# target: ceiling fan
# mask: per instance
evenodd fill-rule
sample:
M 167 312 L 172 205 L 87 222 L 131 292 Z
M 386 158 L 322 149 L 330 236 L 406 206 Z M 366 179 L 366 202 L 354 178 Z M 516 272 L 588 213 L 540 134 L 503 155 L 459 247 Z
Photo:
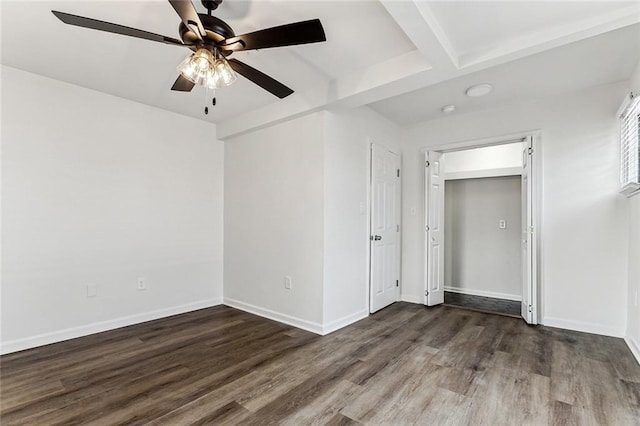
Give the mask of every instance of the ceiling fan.
M 171 45 L 187 47 L 194 52 L 178 66 L 180 74 L 170 90 L 188 92 L 197 84 L 214 89 L 228 85 L 235 81 L 237 73 L 278 97 L 283 98 L 292 94 L 293 90 L 264 73 L 234 58 L 226 59 L 236 51 L 262 49 L 327 41 L 320 19 L 315 19 L 282 25 L 240 35 L 236 35 L 233 30 L 226 22 L 210 14 L 222 3 L 222 0 L 200 0 L 209 13 L 199 15 L 190 0 L 168 0 L 182 20 L 179 26 L 180 40 L 149 32 L 112 23 L 52 10 L 53 14 L 66 24 L 139 38 Z

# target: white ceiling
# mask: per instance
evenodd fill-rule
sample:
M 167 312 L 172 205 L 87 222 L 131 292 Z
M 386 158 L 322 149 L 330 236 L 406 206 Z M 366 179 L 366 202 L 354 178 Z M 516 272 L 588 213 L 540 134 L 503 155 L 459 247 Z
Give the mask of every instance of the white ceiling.
M 453 47 L 460 56 L 497 47 L 503 44 L 505 40 L 522 39 L 565 26 L 570 22 L 579 22 L 596 18 L 601 19 L 608 15 L 634 6 L 630 2 L 600 1 L 516 1 L 512 2 L 466 1 L 438 1 L 429 3 L 432 12 L 449 39 Z
M 214 14 L 228 22 L 238 34 L 295 21 L 320 17 L 327 36 L 327 43 L 236 53 L 237 57 L 297 91 L 283 101 L 240 77 L 235 84 L 216 93 L 218 103 L 205 117 L 202 107 L 210 101 L 199 87 L 189 94 L 168 90 L 177 76 L 175 66 L 190 53 L 187 49 L 65 25 L 50 14 L 52 9 L 112 22 L 177 38 L 179 19 L 167 1 L 1 1 L 1 60 L 3 64 L 219 124 L 218 135 L 223 138 L 320 108 L 368 105 L 401 125 L 436 117 L 442 104 L 457 104 L 457 113 L 528 98 L 557 94 L 628 78 L 640 52 L 640 2 L 582 1 L 560 2 L 523 2 L 385 0 L 335 1 L 226 0 Z M 461 94 L 468 85 L 483 81 L 494 83 L 496 91 L 483 99 L 468 99 Z M 198 0 L 194 2 L 198 11 L 205 12 Z
M 373 109 L 397 123 L 403 125 L 408 125 L 435 118 L 443 115 L 441 107 L 452 104 L 456 107 L 455 115 L 504 104 L 515 103 L 524 99 L 537 99 L 628 79 L 640 58 L 640 23 L 597 36 L 576 42 L 514 61 L 472 73 L 404 94 L 369 104 Z M 482 98 L 467 97 L 464 90 L 478 83 L 491 83 L 494 87 L 494 91 Z

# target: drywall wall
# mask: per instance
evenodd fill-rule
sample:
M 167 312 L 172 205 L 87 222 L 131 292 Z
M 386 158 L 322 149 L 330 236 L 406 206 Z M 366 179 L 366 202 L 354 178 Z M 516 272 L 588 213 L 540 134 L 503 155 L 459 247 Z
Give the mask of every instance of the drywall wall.
M 472 179 L 451 180 L 445 182 L 445 290 L 490 297 L 497 297 L 520 301 L 522 292 L 521 251 L 521 176 Z M 499 228 L 499 220 L 504 220 L 506 225 L 504 229 Z
M 628 83 L 622 82 L 564 96 L 489 109 L 467 114 L 455 115 L 419 124 L 405 130 L 402 137 L 404 162 L 403 201 L 403 276 L 404 290 L 414 296 L 422 296 L 424 289 L 423 156 L 422 151 L 425 147 L 501 136 L 537 129 L 541 129 L 541 153 L 543 166 L 541 283 L 542 287 L 542 322 L 549 325 L 619 336 L 624 335 L 627 319 L 627 291 L 628 209 L 627 200 L 619 194 L 619 160 L 618 125 L 615 113 L 628 89 Z
M 315 113 L 229 139 L 225 151 L 225 274 L 224 299 L 227 304 L 322 334 L 333 331 L 368 315 L 368 202 L 370 144 L 373 140 L 399 151 L 399 128 L 368 108 L 364 107 L 353 110 Z M 285 276 L 291 276 L 293 289 L 287 290 L 284 285 Z
M 640 194 L 636 194 L 629 199 L 630 208 L 629 215 L 629 247 L 628 258 L 629 262 L 628 269 L 628 313 L 626 338 L 640 363 Z
M 628 199 L 629 207 L 629 221 L 628 274 L 628 311 L 626 336 L 629 345 L 640 363 L 640 193 L 637 193 Z M 630 82 L 631 89 L 635 94 L 640 94 L 640 61 L 635 69 Z
M 369 246 L 368 211 L 369 207 L 368 186 L 370 175 L 370 148 L 372 141 L 399 152 L 399 128 L 394 124 L 367 107 L 363 107 L 351 111 L 333 112 L 325 112 L 325 126 L 324 161 L 325 165 L 324 184 L 324 296 L 323 320 L 326 332 L 347 324 L 368 314 L 369 260 Z
M 321 332 L 322 321 L 324 177 L 323 113 L 316 113 L 239 136 L 225 141 L 224 262 L 224 296 L 225 304 L 247 310 L 317 332 Z M 292 278 L 292 290 L 284 289 L 285 275 Z
M 493 146 L 449 152 L 444 154 L 441 161 L 444 166 L 444 173 L 445 179 L 460 177 L 466 178 L 468 176 L 477 177 L 486 177 L 487 173 L 475 174 L 475 173 L 487 170 L 489 175 L 496 173 L 500 170 L 508 169 L 512 172 L 516 169 L 522 169 L 522 152 L 526 143 L 511 143 L 501 145 Z
M 2 74 L 2 350 L 12 351 L 220 303 L 222 294 L 222 261 L 223 143 L 216 141 L 215 125 L 4 66 Z M 148 290 L 136 291 L 138 277 L 145 277 Z M 87 297 L 87 284 L 96 285 L 97 297 Z

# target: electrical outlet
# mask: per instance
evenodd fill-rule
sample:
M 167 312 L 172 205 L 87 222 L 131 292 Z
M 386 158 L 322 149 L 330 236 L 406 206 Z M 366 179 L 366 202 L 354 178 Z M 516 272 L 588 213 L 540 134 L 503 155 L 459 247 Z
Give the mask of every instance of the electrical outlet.
M 95 284 L 87 284 L 86 289 L 87 293 L 87 297 L 91 298 L 92 297 L 96 297 L 97 295 L 97 285 Z
M 143 277 L 139 277 L 137 280 L 137 290 L 141 291 L 142 290 L 147 290 L 147 286 L 146 279 Z
M 285 276 L 284 279 L 284 285 L 285 289 L 291 290 L 292 288 L 292 280 L 290 276 Z
M 506 227 L 506 220 L 499 220 L 499 229 L 506 229 L 507 225 Z

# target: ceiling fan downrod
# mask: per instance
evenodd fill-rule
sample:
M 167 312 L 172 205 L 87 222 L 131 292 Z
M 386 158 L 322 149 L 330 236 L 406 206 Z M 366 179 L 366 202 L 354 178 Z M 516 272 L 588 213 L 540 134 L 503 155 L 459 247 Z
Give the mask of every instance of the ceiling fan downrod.
M 207 9 L 209 17 L 210 15 L 211 17 L 211 12 L 216 9 L 221 4 L 223 0 L 201 0 L 202 5 Z

